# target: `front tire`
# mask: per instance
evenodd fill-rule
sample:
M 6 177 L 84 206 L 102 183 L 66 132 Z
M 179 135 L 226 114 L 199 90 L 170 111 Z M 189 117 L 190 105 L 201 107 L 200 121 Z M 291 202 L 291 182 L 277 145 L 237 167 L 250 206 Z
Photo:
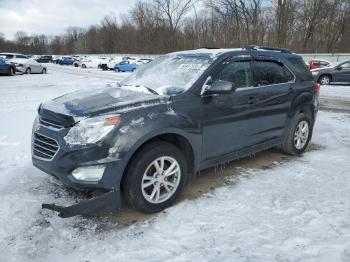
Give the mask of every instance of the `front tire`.
M 32 69 L 28 68 L 25 70 L 25 74 L 31 74 L 31 70 Z
M 15 71 L 14 68 L 11 67 L 8 75 L 11 76 L 15 75 Z
M 47 72 L 48 71 L 44 68 L 43 67 L 42 74 L 46 74 Z
M 303 113 L 298 113 L 292 121 L 292 124 L 288 131 L 288 132 L 282 145 L 282 151 L 287 154 L 292 155 L 301 155 L 306 149 L 311 139 L 312 135 L 312 121 L 309 116 Z
M 142 148 L 132 160 L 126 173 L 123 185 L 124 194 L 129 203 L 136 209 L 142 212 L 149 213 L 159 212 L 173 204 L 184 187 L 187 175 L 187 165 L 184 157 L 181 151 L 175 146 L 169 143 L 163 142 L 157 142 L 146 145 Z
M 324 75 L 320 77 L 318 82 L 320 83 L 318 84 L 325 85 L 329 85 L 331 82 L 331 77 L 328 75 Z
M 82 64 L 82 68 L 86 68 L 86 65 L 84 64 Z

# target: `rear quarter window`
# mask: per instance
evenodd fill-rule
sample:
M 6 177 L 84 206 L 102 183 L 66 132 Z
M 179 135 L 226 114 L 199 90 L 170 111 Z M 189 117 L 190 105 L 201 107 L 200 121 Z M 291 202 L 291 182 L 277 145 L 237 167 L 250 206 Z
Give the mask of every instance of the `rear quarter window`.
M 294 56 L 296 57 L 291 57 L 285 58 L 289 61 L 288 62 L 292 64 L 293 68 L 293 70 L 297 76 L 299 76 L 300 79 L 306 81 L 312 81 L 314 80 L 312 75 L 309 69 L 302 58 L 300 57 Z

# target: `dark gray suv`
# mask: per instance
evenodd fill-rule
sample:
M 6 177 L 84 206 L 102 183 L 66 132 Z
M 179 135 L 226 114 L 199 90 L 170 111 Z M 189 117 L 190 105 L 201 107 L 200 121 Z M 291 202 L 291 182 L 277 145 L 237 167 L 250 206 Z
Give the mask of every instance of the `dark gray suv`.
M 59 179 L 70 187 L 81 189 L 101 189 L 105 194 L 69 207 L 64 207 L 44 203 L 43 207 L 58 211 L 62 217 L 118 210 L 122 196 L 135 208 L 144 212 L 157 212 L 173 204 L 191 176 L 200 170 L 277 146 L 290 155 L 298 155 L 304 152 L 311 138 L 318 107 L 319 88 L 301 57 L 287 50 L 253 46 L 238 49 L 204 49 L 177 52 L 161 56 L 140 68 L 116 86 L 94 91 L 81 91 L 62 96 L 41 105 L 33 127 L 32 146 L 32 159 L 35 166 Z

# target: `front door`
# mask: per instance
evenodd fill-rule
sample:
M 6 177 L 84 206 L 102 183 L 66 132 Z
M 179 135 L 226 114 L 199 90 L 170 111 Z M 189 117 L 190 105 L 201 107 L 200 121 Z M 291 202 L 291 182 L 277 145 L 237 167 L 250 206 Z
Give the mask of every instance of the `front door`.
M 342 64 L 341 64 L 338 66 L 333 74 L 333 78 L 332 81 L 335 82 L 350 82 L 350 62 L 346 62 Z
M 202 161 L 208 161 L 227 154 L 245 147 L 251 145 L 252 141 L 250 135 L 255 128 L 256 124 L 256 118 L 258 114 L 256 107 L 258 93 L 257 89 L 252 87 L 253 83 L 251 67 L 251 58 L 231 58 L 224 61 L 217 72 L 212 77 L 213 81 L 227 81 L 232 82 L 236 90 L 228 94 L 215 94 L 202 96 L 202 132 L 203 138 L 202 157 Z

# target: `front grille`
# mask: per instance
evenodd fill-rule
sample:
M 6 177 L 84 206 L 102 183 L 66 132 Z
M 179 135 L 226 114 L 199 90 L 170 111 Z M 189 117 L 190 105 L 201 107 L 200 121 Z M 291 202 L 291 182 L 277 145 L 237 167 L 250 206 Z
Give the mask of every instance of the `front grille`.
M 34 156 L 42 158 L 42 159 L 51 160 L 57 152 L 59 148 L 58 144 L 55 140 L 48 137 L 42 135 L 36 132 L 35 132 L 33 136 L 33 154 Z
M 49 119 L 42 117 L 41 118 L 40 116 L 39 121 L 41 125 L 53 127 L 59 129 L 64 127 L 58 122 L 50 119 Z

